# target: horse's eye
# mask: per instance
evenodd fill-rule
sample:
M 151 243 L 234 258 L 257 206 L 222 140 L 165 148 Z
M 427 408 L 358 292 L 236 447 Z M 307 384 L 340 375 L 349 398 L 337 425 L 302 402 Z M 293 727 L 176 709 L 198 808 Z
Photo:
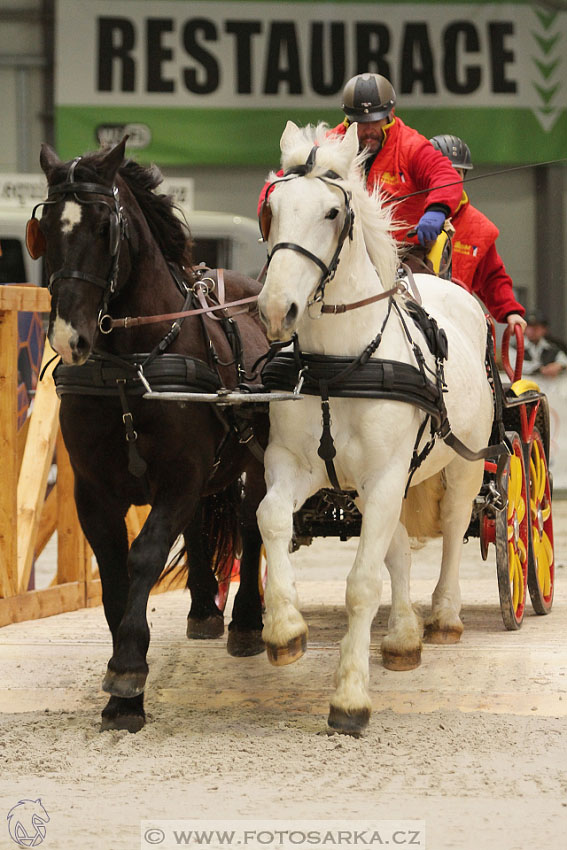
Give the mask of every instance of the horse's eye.
M 339 212 L 338 208 L 332 208 L 327 214 L 325 217 L 327 219 L 332 220 L 336 218 Z

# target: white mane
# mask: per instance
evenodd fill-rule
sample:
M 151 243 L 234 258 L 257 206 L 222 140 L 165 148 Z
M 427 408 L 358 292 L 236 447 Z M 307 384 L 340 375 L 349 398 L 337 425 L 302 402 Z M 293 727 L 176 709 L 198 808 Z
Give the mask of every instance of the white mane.
M 397 267 L 399 263 L 397 245 L 391 233 L 393 222 L 392 208 L 384 203 L 384 199 L 378 188 L 370 195 L 366 188 L 362 168 L 365 157 L 364 152 L 354 157 L 345 149 L 342 136 L 329 135 L 329 125 L 320 122 L 317 126 L 311 125 L 301 128 L 292 136 L 290 144 L 282 144 L 282 155 L 281 162 L 284 172 L 291 168 L 305 163 L 313 146 L 317 146 L 315 165 L 309 176 L 318 177 L 330 170 L 338 174 L 346 190 L 352 193 L 352 205 L 355 215 L 355 229 L 359 229 L 367 251 L 378 273 L 383 286 L 387 288 L 393 284 Z M 269 177 L 270 181 L 277 181 L 276 173 L 272 173 Z

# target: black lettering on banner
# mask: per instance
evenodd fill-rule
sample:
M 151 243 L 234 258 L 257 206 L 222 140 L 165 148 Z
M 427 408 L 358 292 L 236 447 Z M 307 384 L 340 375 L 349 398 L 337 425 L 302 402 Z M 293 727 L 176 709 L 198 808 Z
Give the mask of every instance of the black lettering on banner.
M 472 23 L 464 21 L 457 21 L 447 26 L 443 34 L 444 55 L 443 62 L 444 82 L 448 91 L 457 94 L 470 94 L 480 87 L 481 79 L 481 69 L 479 65 L 462 65 L 463 75 L 459 76 L 459 55 L 461 51 L 468 53 L 478 53 L 480 49 L 478 32 Z
M 129 19 L 116 17 L 100 17 L 98 21 L 98 47 L 97 51 L 98 67 L 97 79 L 98 83 L 98 91 L 113 91 L 113 73 L 116 62 L 118 66 L 117 75 L 120 81 L 116 90 L 123 92 L 132 92 L 135 88 L 136 67 L 134 59 L 130 54 L 135 44 L 135 32 L 133 24 Z
M 183 73 L 184 81 L 187 90 L 196 94 L 210 94 L 218 88 L 219 82 L 219 67 L 216 58 L 197 41 L 198 37 L 202 35 L 203 39 L 207 41 L 218 41 L 217 29 L 214 22 L 205 18 L 194 18 L 187 21 L 183 30 L 183 44 L 188 54 L 200 64 L 205 73 L 200 75 L 201 79 L 198 79 L 198 74 L 196 68 L 186 68 Z
M 147 31 L 147 92 L 174 92 L 174 80 L 166 79 L 162 76 L 162 63 L 173 59 L 173 49 L 162 46 L 162 34 L 173 31 L 173 21 L 169 18 L 149 18 L 146 23 Z
M 365 22 L 356 24 L 355 36 L 356 52 L 356 73 L 372 72 L 381 74 L 391 80 L 392 76 L 389 62 L 385 59 L 390 48 L 390 32 L 387 26 L 379 23 L 371 23 Z
M 514 26 L 512 22 L 493 22 L 488 25 L 490 48 L 490 60 L 492 76 L 492 89 L 493 93 L 515 93 L 517 90 L 517 82 L 506 78 L 506 64 L 511 63 L 515 61 L 515 53 L 511 50 L 507 50 L 504 43 L 505 37 L 514 34 Z
M 272 22 L 267 51 L 266 73 L 264 87 L 264 94 L 279 94 L 280 84 L 287 83 L 289 94 L 303 94 L 299 63 L 299 52 L 295 24 L 290 21 Z
M 405 26 L 402 44 L 401 59 L 401 94 L 412 93 L 420 82 L 423 93 L 436 93 L 437 89 L 435 83 L 433 57 L 428 35 L 428 28 L 426 23 L 413 23 Z
M 310 55 L 311 75 L 311 84 L 314 91 L 320 95 L 331 95 L 337 93 L 343 86 L 345 75 L 345 27 L 343 23 L 332 22 L 330 26 L 330 57 L 324 48 L 324 25 L 320 23 L 313 23 L 311 30 L 312 39 Z M 331 69 L 330 79 L 325 79 L 324 66 Z
M 237 93 L 242 94 L 250 94 L 252 91 L 252 67 L 251 40 L 253 35 L 261 33 L 262 27 L 260 21 L 236 20 L 227 20 L 225 26 L 225 32 L 236 35 L 236 62 L 235 66 L 236 86 Z

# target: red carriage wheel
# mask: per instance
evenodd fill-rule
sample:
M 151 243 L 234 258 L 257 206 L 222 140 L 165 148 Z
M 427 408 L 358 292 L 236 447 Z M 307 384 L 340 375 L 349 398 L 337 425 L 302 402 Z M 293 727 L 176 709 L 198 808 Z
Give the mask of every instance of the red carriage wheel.
M 529 523 L 527 481 L 524 464 L 522 442 L 517 432 L 506 432 L 506 437 L 511 449 L 512 453 L 507 459 L 501 481 L 503 489 L 507 494 L 507 507 L 495 516 L 495 535 L 497 572 L 502 618 L 507 629 L 514 630 L 520 628 L 524 616 L 527 590 Z
M 534 428 L 533 435 L 527 447 L 527 462 L 529 466 L 529 523 L 528 572 L 528 586 L 533 608 L 536 613 L 541 615 L 548 614 L 552 607 L 554 591 L 554 575 L 555 569 L 551 490 L 545 452 L 541 435 L 538 429 Z

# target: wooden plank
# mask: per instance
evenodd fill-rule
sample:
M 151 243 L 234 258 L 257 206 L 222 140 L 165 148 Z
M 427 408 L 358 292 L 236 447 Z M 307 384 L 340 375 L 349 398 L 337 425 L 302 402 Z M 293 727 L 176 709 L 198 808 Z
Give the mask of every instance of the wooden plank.
M 0 310 L 0 420 L 0 454 L 2 469 L 2 484 L 0 488 L 0 562 L 3 566 L 0 570 L 0 595 L 7 597 L 16 593 L 17 583 L 17 496 L 18 457 L 17 450 L 17 373 L 18 335 L 17 312 L 7 312 Z M 0 286 L 0 291 L 9 288 Z
M 22 426 L 17 432 L 17 446 L 18 464 L 17 466 L 18 470 L 18 474 L 21 467 L 21 463 L 23 459 L 28 430 L 29 430 L 30 418 L 28 417 L 25 421 Z
M 35 559 L 39 556 L 56 530 L 57 522 L 57 484 L 50 490 L 49 494 L 43 504 L 36 538 L 36 542 L 34 554 Z
M 52 374 L 54 362 L 46 371 L 36 391 L 27 440 L 17 487 L 17 571 L 18 579 L 17 583 L 20 593 L 26 590 L 29 582 L 41 512 L 45 496 L 48 473 L 52 463 L 55 441 L 58 428 L 59 399 L 56 394 Z M 46 339 L 42 367 L 53 358 L 55 353 Z
M 91 551 L 84 536 L 78 518 L 74 497 L 74 476 L 69 457 L 60 431 L 57 438 L 57 488 L 58 492 L 57 507 L 58 554 L 57 561 L 57 583 L 61 584 L 75 581 L 86 582 L 90 574 Z
M 132 542 L 139 534 L 148 516 L 151 509 L 151 505 L 139 506 L 132 505 L 126 515 L 126 521 L 128 537 L 128 543 L 131 547 Z
M 14 623 L 28 620 L 37 619 L 79 609 L 84 607 L 84 585 L 79 582 L 67 584 L 23 593 L 8 599 L 0 599 L 0 627 Z
M 46 288 L 29 285 L 0 286 L 0 310 L 15 311 L 49 312 L 51 301 L 50 294 Z

